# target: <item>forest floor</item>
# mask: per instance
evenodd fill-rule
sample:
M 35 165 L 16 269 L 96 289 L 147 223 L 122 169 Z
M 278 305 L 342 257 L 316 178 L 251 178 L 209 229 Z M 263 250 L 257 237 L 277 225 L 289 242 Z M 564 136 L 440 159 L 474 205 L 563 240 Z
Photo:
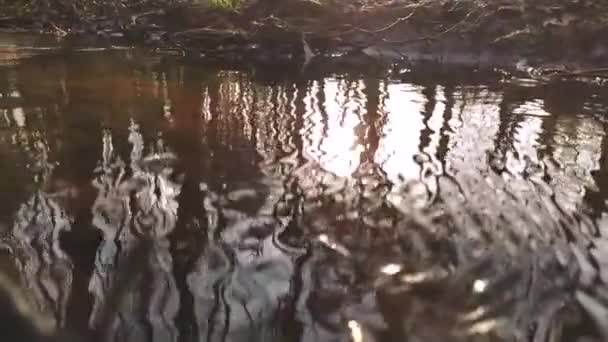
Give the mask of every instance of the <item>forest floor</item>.
M 79 44 L 124 45 L 139 44 L 196 58 L 234 63 L 251 63 L 270 66 L 307 64 L 320 61 L 364 66 L 372 62 L 387 64 L 429 61 L 452 64 L 523 67 L 535 66 L 536 70 L 563 75 L 588 74 L 601 77 L 608 74 L 602 64 L 608 56 L 608 3 L 590 0 L 360 0 L 249 0 L 235 7 L 217 7 L 204 2 L 143 0 L 135 2 L 112 0 L 72 0 L 53 7 L 53 0 L 47 0 L 45 8 L 36 7 L 30 0 L 27 6 L 2 6 L 0 12 L 0 30 L 41 31 L 54 34 L 66 41 Z

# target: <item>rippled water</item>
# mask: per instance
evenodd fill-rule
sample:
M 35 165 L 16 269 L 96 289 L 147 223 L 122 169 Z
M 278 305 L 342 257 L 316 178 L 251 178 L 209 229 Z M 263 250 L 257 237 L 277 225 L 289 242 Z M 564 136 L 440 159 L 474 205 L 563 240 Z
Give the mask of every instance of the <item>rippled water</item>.
M 271 74 L 223 70 L 149 55 L 136 51 L 21 53 L 6 47 L 0 69 L 0 215 L 3 271 L 21 283 L 30 303 L 57 327 L 108 341 L 598 341 L 608 338 L 608 255 L 606 198 L 608 194 L 606 120 L 608 89 L 578 82 L 541 84 L 504 79 L 496 73 L 433 67 L 387 74 Z M 145 254 L 137 249 L 141 243 L 150 245 Z

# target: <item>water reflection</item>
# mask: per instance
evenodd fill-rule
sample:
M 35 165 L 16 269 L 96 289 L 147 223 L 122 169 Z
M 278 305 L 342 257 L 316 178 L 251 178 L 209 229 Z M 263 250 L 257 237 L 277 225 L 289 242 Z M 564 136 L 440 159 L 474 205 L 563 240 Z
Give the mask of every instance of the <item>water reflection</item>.
M 384 170 L 389 181 L 396 185 L 405 180 L 415 180 L 419 179 L 421 169 L 414 158 L 419 152 L 424 124 L 423 119 L 424 106 L 428 100 L 422 95 L 422 87 L 406 84 L 389 84 L 387 87 L 386 98 L 384 102 L 384 108 L 380 109 L 385 112 L 384 123 L 377 153 L 375 155 L 374 161 Z
M 112 341 L 377 340 L 467 340 L 473 334 L 501 340 L 522 340 L 527 338 L 565 340 L 587 334 L 601 334 L 601 329 L 584 330 L 585 315 L 601 318 L 604 307 L 603 219 L 606 215 L 606 145 L 604 89 L 579 84 L 526 87 L 505 83 L 478 84 L 470 80 L 426 78 L 407 74 L 401 79 L 343 76 L 262 82 L 249 74 L 185 65 L 131 51 L 34 57 L 0 69 L 0 179 L 3 222 L 13 223 L 4 240 L 38 308 L 53 317 L 57 326 L 74 325 L 82 331 L 99 329 L 105 309 L 114 312 L 105 340 Z M 118 304 L 108 301 L 139 241 L 152 241 L 152 245 Z M 565 103 L 560 92 L 572 89 L 575 99 Z
M 73 273 L 73 267 L 71 259 L 61 248 L 59 238 L 62 233 L 71 229 L 70 221 L 65 212 L 54 199 L 40 192 L 36 192 L 31 197 L 21 208 L 16 215 L 16 221 L 12 231 L 12 236 L 14 240 L 11 244 L 14 249 L 16 266 L 22 277 L 22 283 L 26 284 L 37 309 L 53 318 L 55 326 L 66 327 L 66 311 L 71 292 Z
M 125 263 L 138 239 L 144 237 L 153 238 L 154 243 L 146 265 L 145 276 L 141 276 L 140 281 L 127 291 L 124 306 L 116 308 L 117 319 L 111 327 L 112 335 L 107 337 L 109 341 L 133 340 L 176 341 L 178 336 L 174 322 L 179 306 L 179 296 L 172 270 L 172 258 L 167 237 L 175 227 L 178 207 L 176 199 L 180 192 L 180 184 L 169 178 L 172 174 L 171 166 L 174 156 L 168 151 L 154 149 L 148 155 L 144 155 L 143 139 L 136 126 L 132 122 L 129 139 L 132 146 L 129 167 L 114 150 L 112 136 L 108 131 L 104 136 L 101 165 L 96 170 L 97 176 L 93 183 L 99 194 L 92 207 L 92 225 L 101 231 L 103 238 L 97 251 L 93 273 L 89 285 L 94 301 L 90 321 L 91 327 L 97 328 L 100 312 L 105 309 L 106 301 L 115 285 L 116 278 L 120 273 L 121 264 Z M 143 314 L 149 321 L 149 327 L 141 321 Z

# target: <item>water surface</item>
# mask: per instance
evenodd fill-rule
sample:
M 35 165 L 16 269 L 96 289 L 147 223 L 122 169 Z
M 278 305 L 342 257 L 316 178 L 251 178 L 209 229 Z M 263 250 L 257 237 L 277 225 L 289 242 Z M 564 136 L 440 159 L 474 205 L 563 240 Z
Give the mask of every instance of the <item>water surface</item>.
M 107 305 L 113 314 L 105 341 L 573 341 L 586 337 L 600 340 L 607 315 L 605 222 L 608 191 L 606 122 L 607 88 L 579 82 L 542 83 L 517 82 L 489 72 L 434 67 L 396 73 L 291 74 L 233 71 L 173 60 L 136 50 L 24 53 L 10 45 L 1 51 L 0 84 L 0 223 L 4 249 L 3 270 L 19 281 L 36 309 L 54 319 L 55 326 L 98 337 Z M 113 289 L 124 277 L 125 271 L 131 281 L 118 304 L 109 300 Z M 140 256 L 135 270 L 128 267 L 140 241 L 151 241 L 150 253 Z

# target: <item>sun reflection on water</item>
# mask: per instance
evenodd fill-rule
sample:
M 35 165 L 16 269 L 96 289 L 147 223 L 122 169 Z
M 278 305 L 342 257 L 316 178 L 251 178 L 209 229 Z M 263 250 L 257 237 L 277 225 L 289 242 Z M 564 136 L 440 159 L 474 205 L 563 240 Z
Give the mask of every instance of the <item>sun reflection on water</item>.
M 408 84 L 389 84 L 387 88 L 387 96 L 384 109 L 386 117 L 386 122 L 383 128 L 378 150 L 375 156 L 376 163 L 381 166 L 390 181 L 397 184 L 407 180 L 414 180 L 419 178 L 420 166 L 415 162 L 414 157 L 419 152 L 419 148 L 421 132 L 424 126 L 421 114 L 427 99 L 421 94 L 422 88 Z

